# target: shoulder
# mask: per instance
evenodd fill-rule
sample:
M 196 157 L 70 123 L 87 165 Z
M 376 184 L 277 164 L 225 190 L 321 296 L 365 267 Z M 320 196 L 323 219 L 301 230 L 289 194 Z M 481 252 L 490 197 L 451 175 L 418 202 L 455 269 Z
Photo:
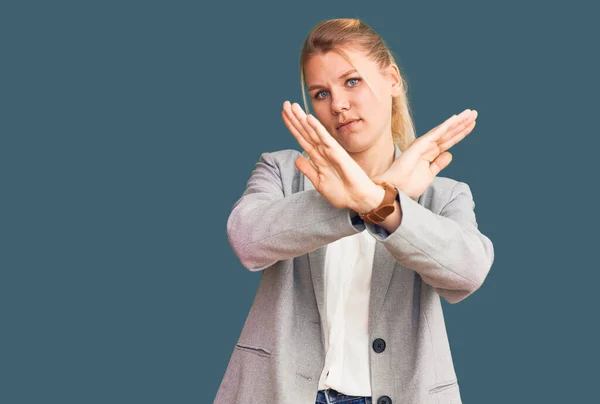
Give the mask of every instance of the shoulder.
M 274 161 L 283 162 L 291 160 L 295 161 L 296 158 L 301 155 L 300 151 L 293 149 L 280 149 L 282 150 L 267 151 L 262 153 L 261 156 L 266 156 Z
M 282 188 L 285 195 L 291 194 L 303 189 L 303 179 L 304 175 L 296 166 L 296 159 L 302 155 L 300 151 L 293 149 L 283 149 L 279 150 L 269 151 L 264 152 L 260 155 L 260 159 L 257 165 L 262 171 L 266 170 L 279 179 Z
M 292 173 L 298 171 L 295 165 L 295 162 L 298 157 L 302 155 L 300 151 L 293 149 L 283 149 L 279 150 L 262 152 L 260 157 L 260 161 L 264 162 L 272 166 L 282 172 Z

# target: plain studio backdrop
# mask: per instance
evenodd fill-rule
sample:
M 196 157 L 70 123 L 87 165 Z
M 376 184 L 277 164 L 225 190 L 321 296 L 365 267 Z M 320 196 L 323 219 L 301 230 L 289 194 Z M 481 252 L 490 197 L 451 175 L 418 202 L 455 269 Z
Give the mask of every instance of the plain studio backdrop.
M 261 278 L 242 267 L 227 241 L 226 221 L 262 152 L 288 148 L 301 149 L 280 118 L 283 100 L 301 102 L 298 59 L 303 39 L 319 20 L 356 16 L 378 31 L 393 51 L 409 85 L 409 95 L 418 137 L 465 107 L 478 110 L 477 126 L 467 138 L 452 148 L 453 162 L 440 174 L 471 185 L 479 227 L 495 244 L 495 261 L 485 284 L 473 295 L 456 305 L 443 304 L 455 367 L 465 403 L 584 403 L 597 396 L 598 333 L 596 290 L 599 283 L 597 234 L 598 64 L 596 11 L 574 3 L 557 6 L 546 2 L 355 2 L 203 3 L 199 1 L 32 2 L 3 2 L 0 8 L 0 202 L 0 403 L 212 403 Z

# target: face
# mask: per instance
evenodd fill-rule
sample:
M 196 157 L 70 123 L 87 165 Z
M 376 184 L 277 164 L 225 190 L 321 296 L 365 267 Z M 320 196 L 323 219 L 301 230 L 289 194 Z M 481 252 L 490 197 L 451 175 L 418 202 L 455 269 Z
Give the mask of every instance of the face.
M 304 72 L 314 113 L 330 134 L 349 152 L 358 153 L 369 149 L 385 136 L 391 137 L 391 119 L 392 97 L 398 96 L 401 86 L 397 67 L 392 65 L 382 72 L 378 65 L 362 52 L 343 49 L 360 73 L 342 56 L 334 51 L 314 55 L 306 62 Z M 352 123 L 340 126 L 345 121 L 355 121 Z M 364 81 L 366 76 L 373 89 Z

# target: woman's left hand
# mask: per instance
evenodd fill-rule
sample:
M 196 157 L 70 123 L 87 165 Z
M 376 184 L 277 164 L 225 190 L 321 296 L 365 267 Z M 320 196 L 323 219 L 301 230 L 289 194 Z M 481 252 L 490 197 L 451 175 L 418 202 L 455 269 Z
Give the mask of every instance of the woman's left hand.
M 342 146 L 332 137 L 321 123 L 313 115 L 307 115 L 297 103 L 291 105 L 289 101 L 285 101 L 283 105 L 282 117 L 287 127 L 310 158 L 310 161 L 301 155 L 296 161 L 296 166 L 312 183 L 315 189 L 320 193 L 334 206 L 340 208 L 348 208 L 359 213 L 365 213 L 378 206 L 383 198 L 384 190 L 373 182 L 358 164 L 353 160 Z
M 443 169 L 451 162 L 452 156 L 447 150 L 460 141 L 472 131 L 476 123 L 477 111 L 467 109 L 459 115 L 455 115 L 417 139 L 399 156 L 385 172 L 372 178 L 386 181 L 393 184 L 414 200 L 423 194 L 439 173 Z

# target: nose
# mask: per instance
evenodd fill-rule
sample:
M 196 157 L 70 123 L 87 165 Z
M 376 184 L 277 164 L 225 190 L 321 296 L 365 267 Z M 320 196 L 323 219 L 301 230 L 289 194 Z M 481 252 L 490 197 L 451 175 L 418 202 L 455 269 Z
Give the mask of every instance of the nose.
M 331 106 L 333 114 L 336 115 L 340 114 L 343 111 L 347 111 L 350 107 L 348 97 L 343 94 L 338 94 L 335 96 L 332 95 L 332 99 Z

